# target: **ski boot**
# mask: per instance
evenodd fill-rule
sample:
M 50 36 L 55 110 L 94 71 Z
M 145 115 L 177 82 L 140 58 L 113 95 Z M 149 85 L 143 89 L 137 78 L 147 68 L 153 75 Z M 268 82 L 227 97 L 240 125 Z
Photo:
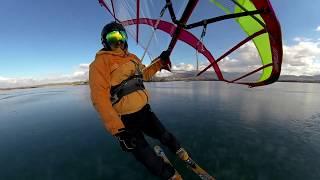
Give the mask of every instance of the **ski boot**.
M 175 170 L 175 174 L 170 178 L 167 180 L 183 180 L 180 174 L 176 171 Z
M 189 155 L 184 148 L 180 148 L 180 149 L 176 151 L 176 153 L 181 160 L 186 161 L 190 158 Z

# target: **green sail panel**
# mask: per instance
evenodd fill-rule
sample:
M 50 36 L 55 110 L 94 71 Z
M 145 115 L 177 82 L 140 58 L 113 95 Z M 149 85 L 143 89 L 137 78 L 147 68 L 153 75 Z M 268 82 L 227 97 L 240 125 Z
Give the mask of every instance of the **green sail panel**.
M 253 39 L 253 43 L 254 43 L 257 49 L 263 65 L 266 65 L 272 63 L 272 55 L 270 43 L 269 38 L 269 34 L 265 33 Z M 236 19 L 236 20 L 241 27 L 248 36 L 249 36 L 263 29 L 264 27 L 257 22 L 253 17 L 249 16 L 243 16 L 245 17 L 240 17 Z M 246 11 L 252 11 L 257 10 L 253 4 L 248 0 L 236 0 L 236 2 L 240 4 Z M 265 80 L 271 76 L 272 70 L 272 66 L 270 66 L 263 69 L 259 81 L 261 81 Z M 225 13 L 230 14 L 230 11 L 222 5 L 216 0 L 212 0 L 210 1 L 225 12 Z M 236 5 L 233 13 L 237 13 L 244 12 L 242 8 L 237 5 Z M 259 15 L 255 15 L 255 17 L 259 19 L 261 22 L 265 23 L 261 16 Z

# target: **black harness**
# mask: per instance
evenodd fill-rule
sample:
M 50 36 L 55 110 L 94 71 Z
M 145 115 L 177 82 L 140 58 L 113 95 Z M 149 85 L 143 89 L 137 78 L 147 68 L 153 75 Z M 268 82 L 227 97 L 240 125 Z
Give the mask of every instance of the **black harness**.
M 143 75 L 139 68 L 137 63 L 132 60 L 132 61 L 136 66 L 136 71 L 134 75 L 123 81 L 119 84 L 115 86 L 112 86 L 110 92 L 111 96 L 111 100 L 112 104 L 113 105 L 117 103 L 121 100 L 121 98 L 133 92 L 140 90 L 144 90 L 145 88 L 143 82 Z

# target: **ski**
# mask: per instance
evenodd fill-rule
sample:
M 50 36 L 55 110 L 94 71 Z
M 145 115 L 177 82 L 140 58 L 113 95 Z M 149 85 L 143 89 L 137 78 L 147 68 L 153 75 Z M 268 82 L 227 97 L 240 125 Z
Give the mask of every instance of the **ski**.
M 187 155 L 187 159 L 186 157 L 183 153 L 187 154 L 185 150 L 181 148 L 181 151 L 177 153 L 177 154 L 181 160 L 185 162 L 188 168 L 190 169 L 196 174 L 201 178 L 199 179 L 206 180 L 216 180 L 215 178 L 210 175 L 194 161 L 191 157 Z

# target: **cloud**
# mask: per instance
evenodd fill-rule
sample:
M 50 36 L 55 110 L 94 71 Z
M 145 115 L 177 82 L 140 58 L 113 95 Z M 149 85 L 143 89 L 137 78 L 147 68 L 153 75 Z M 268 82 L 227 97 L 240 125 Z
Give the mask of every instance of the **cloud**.
M 304 37 L 295 37 L 293 40 L 297 42 L 308 41 L 312 41 L 312 39 Z
M 226 72 L 236 72 L 238 73 L 249 72 L 257 68 L 261 65 L 260 58 L 255 47 L 253 43 L 249 43 L 244 45 L 237 50 L 232 57 L 228 56 L 222 60 L 218 63 L 219 66 L 221 71 Z M 172 70 L 175 71 L 192 71 L 196 70 L 196 68 L 194 64 L 179 63 L 172 66 Z M 200 61 L 199 68 L 200 71 L 207 67 L 210 64 L 206 59 L 205 62 Z M 208 71 L 213 71 L 213 68 L 209 68 Z
M 319 25 L 316 29 L 316 31 L 320 32 L 320 27 Z
M 320 39 L 313 39 L 302 37 L 297 37 L 293 39 L 295 43 L 291 45 L 283 45 L 283 53 L 282 75 L 298 75 L 296 76 L 305 75 L 320 75 Z M 247 43 L 241 47 L 235 52 L 232 55 L 225 58 L 219 62 L 220 71 L 226 72 L 245 73 L 256 69 L 261 66 L 260 58 L 253 43 Z M 89 64 L 79 64 L 77 68 L 70 74 L 54 76 L 39 79 L 39 78 L 26 77 L 20 78 L 13 78 L 0 76 L 0 88 L 6 88 L 28 86 L 42 84 L 66 82 L 83 81 L 88 79 L 88 74 Z M 195 64 L 182 63 L 174 64 L 173 61 L 172 70 L 175 71 L 191 71 L 196 70 Z M 155 75 L 161 77 L 173 75 L 172 73 L 163 70 Z M 199 70 L 203 69 L 209 65 L 209 61 L 200 61 Z M 212 67 L 207 70 L 212 71 Z
M 72 79 L 78 79 L 80 81 L 87 80 L 88 78 L 89 64 L 80 64 L 78 68 L 76 70 L 70 77 Z
M 172 73 L 168 71 L 164 70 L 162 70 L 158 72 L 154 75 L 157 77 L 168 77 L 172 75 Z
M 283 48 L 284 52 L 284 56 L 282 70 L 282 74 L 293 75 L 319 75 L 320 73 L 320 41 L 318 40 L 305 40 L 301 39 L 301 40 L 297 42 L 298 43 L 291 46 L 287 46 L 285 44 Z
M 232 72 L 243 73 L 252 71 L 260 67 L 261 65 L 261 61 L 254 44 L 252 43 L 247 43 L 238 49 L 232 56 L 228 56 L 219 62 L 219 66 L 222 72 Z
M 33 77 L 16 78 L 0 77 L 0 88 L 8 88 L 21 87 L 39 85 L 43 84 L 56 83 L 67 82 L 84 81 L 88 79 L 88 74 L 89 64 L 80 64 L 75 70 L 72 74 L 68 74 L 55 76 L 51 76 L 43 78 L 31 78 Z
M 305 75 L 311 76 L 320 74 L 320 40 L 318 39 L 314 40 L 309 38 L 301 37 L 297 37 L 293 39 L 296 43 L 292 45 L 283 45 L 283 52 L 282 75 L 294 75 L 298 76 Z M 241 47 L 232 57 L 227 57 L 219 63 L 221 69 L 226 72 L 249 72 L 260 67 L 261 65 L 260 58 L 255 47 L 253 43 L 248 43 Z
M 282 75 L 294 75 L 299 76 L 304 75 L 311 76 L 320 74 L 320 39 L 313 39 L 302 37 L 297 37 L 293 39 L 296 44 L 288 45 L 283 45 L 283 52 Z M 256 49 L 253 43 L 247 43 L 241 47 L 235 52 L 230 56 L 228 56 L 219 62 L 219 66 L 222 72 L 230 72 L 241 73 L 250 72 L 260 67 L 261 67 L 261 61 Z M 173 66 L 172 70 L 187 71 L 195 70 L 194 65 L 190 64 L 181 63 Z M 200 65 L 200 70 L 207 66 L 209 63 Z
M 177 71 L 190 71 L 195 70 L 195 68 L 192 64 L 178 63 L 180 64 L 176 64 L 172 65 L 172 70 Z

